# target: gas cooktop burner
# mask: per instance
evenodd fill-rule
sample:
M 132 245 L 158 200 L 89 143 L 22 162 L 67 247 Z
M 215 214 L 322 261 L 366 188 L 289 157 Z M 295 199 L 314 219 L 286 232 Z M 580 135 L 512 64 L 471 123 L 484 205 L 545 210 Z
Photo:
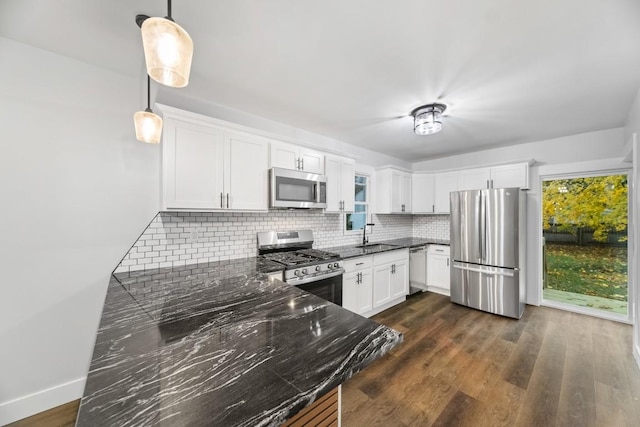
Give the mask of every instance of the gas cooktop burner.
M 285 252 L 278 252 L 261 255 L 265 258 L 282 264 L 289 268 L 312 265 L 330 260 L 338 259 L 339 255 L 333 253 L 312 249 L 302 249 L 300 250 Z

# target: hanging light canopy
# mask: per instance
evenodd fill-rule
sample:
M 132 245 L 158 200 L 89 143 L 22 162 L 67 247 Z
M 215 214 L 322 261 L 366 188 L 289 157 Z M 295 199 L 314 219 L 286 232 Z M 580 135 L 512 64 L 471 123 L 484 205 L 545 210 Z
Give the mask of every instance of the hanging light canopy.
M 190 36 L 181 26 L 174 22 L 171 16 L 171 0 L 168 0 L 168 16 L 164 18 L 158 17 L 150 17 L 146 15 L 136 15 L 136 22 L 141 29 L 147 74 L 157 82 L 167 86 L 180 88 L 188 85 L 193 52 L 193 42 Z
M 148 143 L 159 143 L 161 136 L 163 122 L 161 118 L 152 111 L 150 107 L 150 79 L 147 75 L 147 108 L 143 111 L 134 112 L 134 119 L 136 138 L 140 141 Z
M 419 135 L 427 135 L 439 132 L 442 128 L 441 116 L 447 106 L 443 104 L 434 103 L 432 104 L 428 104 L 417 108 L 412 111 L 411 114 L 414 118 L 414 132 Z

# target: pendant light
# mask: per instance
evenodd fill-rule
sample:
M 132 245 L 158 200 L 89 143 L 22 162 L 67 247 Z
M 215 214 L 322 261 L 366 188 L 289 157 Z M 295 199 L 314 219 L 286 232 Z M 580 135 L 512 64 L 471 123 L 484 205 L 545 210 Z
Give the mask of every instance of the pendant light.
M 150 109 L 150 79 L 147 74 L 147 108 L 143 111 L 139 111 L 134 114 L 134 119 L 136 138 L 140 141 L 150 143 L 159 143 L 162 131 L 163 120 Z
M 150 17 L 146 15 L 136 15 L 136 22 L 141 29 L 146 66 L 148 75 L 157 82 L 167 86 L 179 88 L 187 86 L 189 78 L 193 52 L 193 43 L 191 37 L 181 26 L 174 22 L 171 16 L 171 0 L 168 0 L 168 14 L 165 18 L 159 17 Z
M 424 135 L 433 134 L 439 132 L 442 128 L 441 116 L 447 105 L 435 103 L 433 104 L 428 104 L 417 108 L 412 111 L 411 114 L 414 118 L 414 132 L 419 135 Z

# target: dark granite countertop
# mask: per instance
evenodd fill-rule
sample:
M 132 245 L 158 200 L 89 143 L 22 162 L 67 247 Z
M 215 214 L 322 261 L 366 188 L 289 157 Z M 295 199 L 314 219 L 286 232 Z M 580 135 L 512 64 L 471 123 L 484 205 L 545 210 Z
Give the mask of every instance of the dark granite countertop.
M 353 245 L 325 248 L 321 249 L 338 254 L 343 259 L 345 259 L 385 252 L 394 250 L 414 247 L 432 244 L 449 245 L 449 241 L 447 240 L 424 238 L 401 238 L 399 239 L 395 239 L 373 242 L 368 243 L 371 246 L 364 248 L 359 248 L 358 245 Z M 374 245 L 382 245 L 380 246 L 372 246 Z
M 90 368 L 78 416 L 77 426 L 155 426 L 164 425 L 266 426 L 277 425 L 352 376 L 402 341 L 401 334 L 317 297 L 258 272 L 262 268 L 269 270 L 258 258 L 114 275 L 109 284 Z

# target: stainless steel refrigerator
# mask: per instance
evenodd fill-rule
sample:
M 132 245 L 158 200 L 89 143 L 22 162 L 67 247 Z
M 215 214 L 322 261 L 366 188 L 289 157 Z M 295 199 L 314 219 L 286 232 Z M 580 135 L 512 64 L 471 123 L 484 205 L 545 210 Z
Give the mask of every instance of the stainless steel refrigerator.
M 520 319 L 524 311 L 526 294 L 525 289 L 525 219 L 526 209 L 524 192 L 517 188 L 475 190 L 454 192 L 450 193 L 451 213 L 451 302 L 496 314 Z

